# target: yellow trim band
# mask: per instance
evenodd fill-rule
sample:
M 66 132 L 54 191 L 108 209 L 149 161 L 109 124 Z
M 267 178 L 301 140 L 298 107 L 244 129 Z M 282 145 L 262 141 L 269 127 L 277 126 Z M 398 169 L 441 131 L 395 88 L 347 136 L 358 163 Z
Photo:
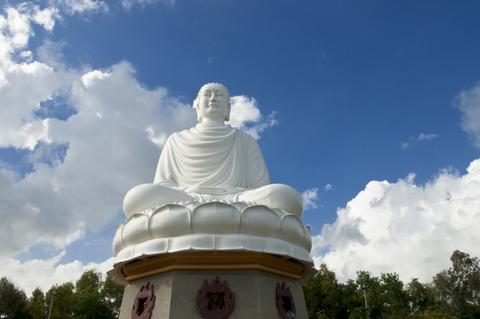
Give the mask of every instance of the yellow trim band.
M 248 252 L 222 252 L 215 251 L 211 252 L 170 253 L 132 261 L 122 266 L 121 272 L 126 280 L 130 282 L 150 276 L 178 270 L 257 270 L 267 272 L 297 280 L 301 279 L 306 270 L 305 266 L 296 260 L 286 257 L 262 253 Z

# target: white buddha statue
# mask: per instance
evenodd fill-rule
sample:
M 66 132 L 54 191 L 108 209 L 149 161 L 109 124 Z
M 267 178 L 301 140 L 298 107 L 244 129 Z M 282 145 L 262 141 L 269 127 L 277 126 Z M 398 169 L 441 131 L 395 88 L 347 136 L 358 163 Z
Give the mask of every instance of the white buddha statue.
M 123 208 L 127 216 L 166 204 L 185 204 L 199 202 L 242 202 L 252 205 L 264 205 L 272 209 L 279 209 L 300 217 L 303 209 L 303 200 L 299 193 L 289 186 L 281 184 L 270 184 L 269 174 L 259 147 L 255 140 L 248 134 L 224 123 L 229 120 L 230 110 L 230 98 L 227 90 L 222 84 L 210 83 L 202 86 L 193 105 L 196 110 L 198 122 L 193 128 L 174 133 L 167 139 L 161 154 L 153 183 L 139 185 L 131 189 L 124 198 Z

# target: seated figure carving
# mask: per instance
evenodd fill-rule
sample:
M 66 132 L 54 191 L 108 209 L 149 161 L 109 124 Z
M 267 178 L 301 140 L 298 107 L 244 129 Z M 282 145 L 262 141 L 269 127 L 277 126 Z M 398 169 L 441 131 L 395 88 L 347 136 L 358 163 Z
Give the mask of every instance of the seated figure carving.
M 127 216 L 166 204 L 220 201 L 232 203 L 241 202 L 253 205 L 262 205 L 300 216 L 303 209 L 303 200 L 299 193 L 291 187 L 283 184 L 271 184 L 267 168 L 257 142 L 250 135 L 227 124 L 230 114 L 230 98 L 227 90 L 222 84 L 208 83 L 201 88 L 194 102 L 198 123 L 193 128 L 174 133 L 168 138 L 161 153 L 153 183 L 139 185 L 131 189 L 124 198 L 123 208 Z

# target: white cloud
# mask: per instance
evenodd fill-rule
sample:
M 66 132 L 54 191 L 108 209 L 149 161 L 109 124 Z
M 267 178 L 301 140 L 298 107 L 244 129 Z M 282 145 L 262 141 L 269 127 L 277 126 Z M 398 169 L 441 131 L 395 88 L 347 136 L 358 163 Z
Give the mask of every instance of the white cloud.
M 419 142 L 423 142 L 430 141 L 434 139 L 440 137 L 436 134 L 432 133 L 421 133 L 417 136 L 413 136 L 408 139 L 408 141 L 402 143 L 401 145 L 402 149 L 405 149 L 414 145 L 418 143 Z
M 306 190 L 302 193 L 302 197 L 304 202 L 304 208 L 305 210 L 314 209 L 318 207 L 316 201 L 318 198 L 318 188 L 311 188 Z
M 277 113 L 273 112 L 266 117 L 262 116 L 257 102 L 255 98 L 242 95 L 231 97 L 231 109 L 230 120 L 229 122 L 231 126 L 244 130 L 256 139 L 260 139 L 260 134 L 266 129 L 274 126 L 278 124 L 277 117 Z
M 32 24 L 36 22 L 47 28 L 53 27 L 53 11 L 48 9 L 40 10 L 37 6 L 27 3 L 23 3 L 16 7 L 5 7 L 4 15 L 0 15 L 0 106 L 0 125 L 1 129 L 0 140 L 0 147 L 11 146 L 15 147 L 33 149 L 38 141 L 48 142 L 47 134 L 48 128 L 48 123 L 44 121 L 34 121 L 33 112 L 39 108 L 41 102 L 52 98 L 58 90 L 72 82 L 72 73 L 63 71 L 58 73 L 49 65 L 33 60 L 32 54 L 28 47 L 29 38 L 33 35 Z
M 108 12 L 109 8 L 106 2 L 101 0 L 50 0 L 49 2 L 51 6 L 59 8 L 63 11 L 70 15 L 78 14 L 99 13 L 103 12 L 104 13 Z
M 29 158 L 34 170 L 22 179 L 14 172 L 5 169 L 0 170 L 0 215 L 2 222 L 0 256 L 10 256 L 38 243 L 45 242 L 63 247 L 83 236 L 86 229 L 97 229 L 109 221 L 120 210 L 122 195 L 129 187 L 152 179 L 154 166 L 159 154 L 159 147 L 150 141 L 145 129 L 150 126 L 158 132 L 170 132 L 183 127 L 194 119 L 191 108 L 172 97 L 162 88 L 147 90 L 136 80 L 133 68 L 127 63 L 121 63 L 108 70 L 94 70 L 84 74 L 80 71 L 68 69 L 58 60 L 52 42 L 39 50 L 45 62 L 16 62 L 28 49 L 29 38 L 33 35 L 31 23 L 37 19 L 47 27 L 51 26 L 45 16 L 36 16 L 31 12 L 39 12 L 34 5 L 26 3 L 16 7 L 7 7 L 0 17 L 0 106 L 0 147 L 12 147 L 35 150 Z M 77 113 L 66 121 L 38 118 L 35 114 L 43 102 L 56 99 L 59 94 L 65 95 L 68 102 L 74 106 Z M 51 157 L 39 143 L 54 146 L 60 144 L 68 146 L 64 160 L 48 158 L 53 163 L 45 163 L 45 156 Z
M 29 50 L 24 50 L 26 51 L 21 51 L 19 54 L 20 57 L 26 60 L 26 62 L 31 62 L 32 56 L 32 52 Z
M 65 42 L 61 41 L 54 42 L 48 39 L 45 39 L 42 44 L 37 48 L 35 53 L 37 61 L 48 65 L 52 68 L 57 70 L 57 72 L 65 68 L 64 61 L 63 50 L 66 44 Z M 76 78 L 80 75 L 76 74 Z M 68 84 L 71 85 L 71 82 Z
M 86 89 L 90 88 L 97 83 L 111 76 L 111 73 L 107 72 L 103 72 L 99 70 L 93 70 L 81 76 L 81 82 Z
M 420 133 L 418 137 L 417 138 L 418 141 L 429 141 L 433 139 L 438 137 L 438 135 L 437 134 L 429 133 Z
M 231 97 L 231 105 L 230 124 L 235 127 L 243 127 L 244 123 L 251 122 L 257 122 L 260 120 L 261 116 L 257 101 L 253 98 L 248 97 L 243 95 Z
M 474 145 L 478 148 L 480 148 L 480 83 L 471 88 L 465 90 L 460 93 L 456 99 L 455 106 L 461 111 L 462 115 L 462 127 L 464 131 L 468 133 L 472 140 Z
M 57 8 L 51 7 L 50 8 L 46 8 L 42 10 L 37 9 L 32 17 L 35 22 L 40 25 L 45 29 L 49 31 L 52 31 L 55 25 L 55 20 L 59 18 L 59 13 Z
M 133 6 L 137 5 L 141 7 L 144 7 L 148 5 L 154 5 L 152 4 L 162 3 L 166 5 L 173 6 L 175 5 L 176 1 L 177 0 L 121 0 L 122 5 L 125 9 L 130 10 Z
M 425 281 L 430 281 L 432 276 L 442 270 L 448 268 L 450 255 L 456 248 L 476 256 L 480 256 L 480 231 L 480 158 L 471 162 L 464 175 L 449 171 L 442 171 L 432 180 L 424 185 L 415 185 L 413 174 L 394 183 L 383 181 L 372 181 L 343 208 L 338 209 L 336 223 L 324 225 L 321 234 L 314 237 L 314 251 L 316 264 L 325 263 L 338 274 L 341 279 L 354 278 L 357 270 L 368 270 L 377 275 L 383 272 L 397 272 L 403 281 L 415 277 Z
M 330 184 L 326 184 L 324 187 L 324 191 L 327 192 L 331 191 L 333 188 L 334 187 Z
M 153 143 L 147 132 L 147 127 L 161 135 L 192 125 L 195 118 L 191 107 L 168 95 L 167 89 L 161 88 L 147 90 L 136 80 L 132 66 L 124 62 L 102 71 L 96 70 L 84 74 L 73 83 L 69 100 L 78 112 L 64 121 L 50 118 L 43 120 L 33 118 L 28 124 L 46 123 L 46 141 L 51 144 L 69 145 L 63 162 L 56 160 L 52 166 L 40 161 L 33 162 L 33 171 L 20 181 L 4 174 L 0 203 L 0 215 L 9 226 L 0 233 L 0 241 L 6 243 L 1 249 L 0 254 L 8 255 L 41 242 L 54 242 L 60 248 L 81 237 L 85 229 L 96 230 L 108 223 L 120 210 L 123 195 L 131 186 L 151 181 L 160 150 L 159 145 Z M 23 147 L 35 145 L 37 135 L 31 133 L 28 145 L 24 143 Z M 36 207 L 35 215 L 25 206 Z
M 75 283 L 86 270 L 95 269 L 105 275 L 108 270 L 113 266 L 113 258 L 108 259 L 100 263 L 92 263 L 84 264 L 78 260 L 63 264 L 60 262 L 65 253 L 63 252 L 49 259 L 35 259 L 22 262 L 15 259 L 10 259 L 2 260 L 2 266 L 0 269 L 0 277 L 4 276 L 11 280 L 19 287 L 25 291 L 29 297 L 34 289 L 39 288 L 45 292 L 56 284 L 61 284 L 67 282 L 71 282 Z

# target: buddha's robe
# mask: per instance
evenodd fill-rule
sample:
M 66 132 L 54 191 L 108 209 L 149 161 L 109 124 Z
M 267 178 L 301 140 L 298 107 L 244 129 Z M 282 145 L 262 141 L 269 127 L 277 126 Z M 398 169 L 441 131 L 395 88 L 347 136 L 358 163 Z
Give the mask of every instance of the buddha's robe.
M 242 202 L 265 205 L 271 208 L 281 209 L 300 216 L 303 208 L 303 202 L 301 196 L 292 188 L 286 185 L 278 184 L 270 184 L 269 174 L 257 142 L 249 135 L 228 125 L 212 126 L 200 123 L 193 128 L 172 134 L 167 140 L 161 153 L 153 184 L 145 184 L 137 186 L 128 192 L 124 200 L 124 210 L 128 215 L 163 204 L 202 201 L 215 201 Z
M 156 172 L 154 183 L 174 185 L 184 190 L 193 190 L 197 193 L 217 194 L 234 193 L 244 190 L 257 188 L 270 184 L 269 174 L 262 155 L 257 143 L 250 135 L 226 125 L 222 126 L 208 126 L 199 123 L 196 127 L 173 134 L 168 138 L 162 151 Z

